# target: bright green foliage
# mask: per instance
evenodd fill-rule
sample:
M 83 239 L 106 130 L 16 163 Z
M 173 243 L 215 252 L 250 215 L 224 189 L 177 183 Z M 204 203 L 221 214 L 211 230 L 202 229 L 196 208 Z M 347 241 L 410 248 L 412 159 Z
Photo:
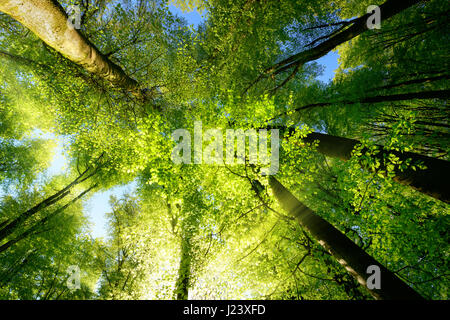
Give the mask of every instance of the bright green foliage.
M 20 239 L 19 241 L 0 253 L 2 263 L 0 271 L 1 285 L 0 294 L 3 299 L 88 299 L 92 297 L 98 273 L 93 260 L 94 250 L 98 242 L 89 237 L 85 219 L 79 203 L 75 203 L 60 212 L 58 210 L 62 205 L 52 207 L 40 211 L 17 228 L 2 244 L 15 239 Z M 0 208 L 3 223 L 6 219 L 10 221 L 26 210 L 42 200 L 43 195 L 48 195 L 61 186 L 63 178 L 59 177 L 44 186 L 41 190 L 25 191 L 18 193 L 16 197 L 4 196 Z M 79 290 L 70 290 L 66 284 L 69 277 L 68 268 L 77 265 L 81 270 L 81 281 Z M 31 228 L 33 232 L 24 238 L 19 238 Z
M 294 195 L 427 299 L 448 299 L 449 205 L 394 181 L 396 169 L 426 170 L 422 163 L 401 160 L 389 152 L 381 160 L 379 144 L 389 151 L 412 152 L 449 161 L 448 57 L 449 53 L 447 1 L 433 0 L 412 7 L 381 23 L 383 28 L 370 30 L 334 48 L 339 54 L 339 67 L 332 81 L 325 83 L 316 79 L 324 69 L 313 59 L 297 67 L 270 74 L 271 67 L 296 54 L 315 47 L 354 18 L 365 14 L 367 6 L 384 1 L 327 1 L 177 0 L 171 2 L 183 10 L 205 12 L 205 20 L 195 29 L 169 11 L 168 0 L 58 1 L 63 6 L 81 4 L 82 22 L 80 31 L 103 54 L 154 95 L 144 102 L 86 71 L 51 48 L 9 16 L 0 13 L 0 186 L 0 233 L 7 224 L 76 181 L 59 200 L 39 210 L 0 241 L 0 248 L 13 239 L 21 239 L 0 253 L 0 299 L 371 299 L 367 291 L 308 233 L 277 204 L 259 164 L 174 164 L 170 157 L 175 143 L 170 137 L 175 129 L 188 129 L 194 149 L 194 122 L 201 121 L 204 129 L 221 129 L 225 139 L 225 129 L 297 128 L 289 137 L 280 135 L 280 166 L 277 177 Z M 134 181 L 138 190 L 119 198 L 111 197 L 106 239 L 92 239 L 83 206 L 90 194 Z M 319 154 L 316 144 L 308 144 L 301 140 L 313 131 L 361 140 L 349 162 Z M 41 131 L 55 138 L 64 137 L 68 168 L 62 175 L 45 176 L 56 142 L 36 135 Z M 76 265 L 81 269 L 80 290 L 69 289 L 67 268 Z M 32 232 L 21 238 L 33 226 Z
M 135 199 L 125 198 L 119 200 L 112 198 L 112 211 L 109 215 L 109 220 L 110 238 L 105 244 L 100 246 L 98 251 L 96 260 L 102 271 L 99 286 L 99 294 L 101 299 L 139 299 L 145 292 L 145 284 L 148 280 L 148 276 L 152 271 L 152 258 L 151 251 L 153 246 L 149 244 L 153 241 L 151 235 L 153 230 L 149 226 L 147 219 Z

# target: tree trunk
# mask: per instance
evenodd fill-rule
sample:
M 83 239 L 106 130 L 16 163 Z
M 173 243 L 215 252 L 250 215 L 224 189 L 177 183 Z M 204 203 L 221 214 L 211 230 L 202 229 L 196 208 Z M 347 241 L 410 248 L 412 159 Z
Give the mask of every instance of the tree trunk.
M 34 234 L 39 233 L 38 229 L 44 226 L 46 222 L 59 213 L 64 211 L 68 207 L 72 204 L 76 202 L 80 199 L 86 194 L 96 187 L 97 187 L 97 183 L 81 193 L 76 197 L 62 207 L 56 210 L 52 213 L 43 218 L 37 222 L 31 227 L 15 238 L 8 241 L 0 246 L 0 253 L 5 251 L 12 246 L 22 240 Z
M 270 176 L 269 181 L 273 193 L 284 210 L 296 218 L 302 227 L 307 231 L 362 285 L 377 299 L 415 299 L 424 299 L 420 295 L 377 261 L 354 243 L 342 233 L 303 204 L 274 177 Z M 379 289 L 375 288 L 369 289 L 367 286 L 367 280 L 372 275 L 367 273 L 368 267 L 373 265 L 378 266 L 380 270 L 381 285 Z
M 177 282 L 176 283 L 175 294 L 177 300 L 188 300 L 188 293 L 190 285 L 191 263 L 191 246 L 189 236 L 185 237 L 181 240 L 181 254 L 180 263 Z
M 91 177 L 96 174 L 99 167 L 95 168 L 89 175 L 88 173 L 92 167 L 89 167 L 84 171 L 75 179 L 69 184 L 65 187 L 51 196 L 42 201 L 30 209 L 22 213 L 16 218 L 11 221 L 8 220 L 7 224 L 2 223 L 2 227 L 0 230 L 0 241 L 4 240 L 4 239 L 10 235 L 22 224 L 27 220 L 38 212 L 56 203 L 66 197 L 70 193 L 72 188 L 77 185 L 85 181 Z M 101 156 L 96 160 L 98 161 L 102 156 Z
M 138 83 L 133 79 L 126 75 L 124 71 L 105 56 L 101 54 L 95 46 L 78 31 L 68 24 L 68 17 L 64 10 L 58 2 L 54 0 L 4 0 L 0 2 L 0 10 L 13 18 L 29 29 L 48 45 L 73 62 L 81 66 L 87 71 L 100 77 L 110 82 L 113 86 L 125 89 L 139 99 L 144 100 L 150 98 L 150 93 L 146 90 L 140 89 Z
M 294 55 L 276 64 L 267 70 L 266 71 L 267 74 L 277 73 L 286 69 L 292 68 L 320 58 L 325 55 L 338 46 L 356 37 L 362 33 L 368 30 L 367 21 L 372 14 L 366 14 L 354 20 L 353 20 L 350 27 L 330 37 L 325 41 L 313 48 Z M 404 0 L 400 1 L 396 0 L 387 0 L 386 2 L 379 6 L 381 13 L 381 21 L 384 21 L 410 7 L 422 1 L 420 0 Z
M 428 195 L 443 202 L 450 203 L 450 189 L 448 185 L 450 178 L 450 162 L 444 160 L 433 158 L 410 152 L 386 151 L 381 145 L 380 152 L 373 157 L 380 159 L 381 169 L 385 169 L 383 162 L 385 157 L 389 154 L 393 154 L 403 161 L 410 158 L 414 162 L 421 161 L 426 166 L 425 170 L 418 169 L 416 170 L 409 168 L 403 171 L 403 172 L 396 168 L 394 180 L 404 185 L 409 186 L 418 191 Z M 357 140 L 340 137 L 319 133 L 312 133 L 302 140 L 308 142 L 318 141 L 319 143 L 317 150 L 326 156 L 338 158 L 344 160 L 350 160 L 352 151 L 360 142 Z
M 427 168 L 414 170 L 410 168 L 401 171 L 396 167 L 394 181 L 412 188 L 422 193 L 442 201 L 446 203 L 450 203 L 450 189 L 447 182 L 450 181 L 450 162 L 445 160 L 434 158 L 411 152 L 401 152 L 390 150 L 386 150 L 383 146 L 379 146 L 379 153 L 374 155 L 380 162 L 380 169 L 385 170 L 384 160 L 389 154 L 393 154 L 398 157 L 400 161 L 404 161 L 408 159 L 412 159 L 413 163 L 422 162 Z M 309 143 L 318 142 L 317 151 L 322 154 L 329 157 L 336 158 L 346 161 L 350 159 L 353 149 L 360 144 L 360 140 L 352 139 L 314 132 L 307 135 L 302 141 Z M 294 132 L 295 128 L 288 128 L 276 126 L 270 126 L 266 128 L 275 129 L 286 130 L 288 134 Z M 367 150 L 363 149 L 363 153 Z

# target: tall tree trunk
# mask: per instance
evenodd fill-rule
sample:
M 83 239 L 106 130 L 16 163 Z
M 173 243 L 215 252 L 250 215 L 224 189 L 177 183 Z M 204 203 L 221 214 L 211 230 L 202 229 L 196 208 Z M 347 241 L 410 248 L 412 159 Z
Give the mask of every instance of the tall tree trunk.
M 70 194 L 72 188 L 77 185 L 85 181 L 97 173 L 97 171 L 100 167 L 99 166 L 90 173 L 91 167 L 89 167 L 84 171 L 75 179 L 69 184 L 65 187 L 51 196 L 45 199 L 39 203 L 28 210 L 22 213 L 17 217 L 11 221 L 7 220 L 8 224 L 2 223 L 2 227 L 0 230 L 0 241 L 4 240 L 4 239 L 10 235 L 27 220 L 38 212 L 46 208 L 47 208 L 61 200 Z M 95 161 L 99 161 L 102 156 L 101 156 Z
M 181 252 L 180 263 L 178 273 L 178 278 L 176 282 L 175 295 L 177 300 L 188 300 L 188 294 L 190 286 L 191 270 L 191 251 L 190 236 L 182 237 L 181 244 Z
M 381 169 L 385 169 L 383 164 L 384 158 L 389 154 L 393 154 L 403 161 L 410 158 L 414 162 L 421 161 L 426 166 L 426 170 L 414 170 L 410 168 L 403 171 L 395 168 L 395 181 L 404 185 L 409 186 L 418 191 L 450 204 L 450 190 L 449 186 L 450 176 L 450 162 L 444 160 L 433 158 L 410 152 L 387 151 L 380 145 L 380 152 L 373 156 L 380 160 Z M 317 150 L 326 156 L 339 158 L 343 160 L 350 160 L 352 150 L 361 142 L 357 140 L 340 137 L 319 133 L 311 133 L 302 141 L 309 142 L 319 141 Z
M 276 64 L 267 70 L 266 71 L 267 74 L 273 74 L 296 66 L 300 66 L 306 63 L 320 58 L 325 55 L 338 46 L 356 37 L 362 33 L 368 30 L 367 21 L 372 14 L 366 14 L 354 20 L 350 23 L 350 27 L 331 36 L 328 39 L 317 46 L 308 50 L 298 53 Z M 388 0 L 380 6 L 381 20 L 382 22 L 410 7 L 422 1 L 420 0 L 404 0 L 400 1 L 396 0 Z
M 25 266 L 32 261 L 35 257 L 39 255 L 38 253 L 38 249 L 34 248 L 34 249 L 28 251 L 22 256 L 17 260 L 15 260 L 3 273 L 2 271 L 2 275 L 0 278 L 0 288 L 1 288 L 8 284 L 14 276 L 18 274 L 23 268 Z
M 419 294 L 401 280 L 393 273 L 387 269 L 324 219 L 314 213 L 313 211 L 303 204 L 274 177 L 270 175 L 269 182 L 273 193 L 284 210 L 296 218 L 302 227 L 307 231 L 362 285 L 377 299 L 424 299 Z M 378 266 L 380 270 L 381 285 L 379 289 L 375 288 L 369 289 L 367 286 L 367 280 L 372 275 L 367 273 L 368 267 L 373 265 Z
M 87 189 L 81 193 L 76 197 L 66 204 L 40 220 L 31 227 L 26 230 L 21 234 L 1 245 L 0 246 L 0 253 L 5 251 L 12 246 L 22 240 L 32 235 L 37 234 L 42 232 L 38 229 L 43 227 L 47 221 L 48 221 L 53 217 L 62 212 L 68 207 L 79 200 L 86 194 L 96 187 L 97 187 L 97 183 Z
M 402 152 L 387 150 L 382 146 L 379 146 L 379 153 L 374 155 L 380 162 L 380 169 L 385 169 L 384 158 L 391 154 L 393 154 L 403 161 L 410 159 L 414 162 L 421 162 L 427 167 L 424 170 L 420 169 L 414 170 L 410 168 L 401 171 L 396 167 L 394 181 L 412 188 L 420 192 L 446 203 L 450 203 L 450 190 L 449 186 L 450 176 L 450 162 L 445 160 L 429 157 L 411 152 Z M 340 159 L 345 161 L 350 159 L 353 149 L 362 142 L 357 140 L 320 133 L 315 132 L 307 135 L 302 141 L 309 143 L 318 142 L 317 151 L 326 156 Z M 288 134 L 293 132 L 296 128 L 290 128 L 271 126 L 267 128 L 287 130 Z
M 86 70 L 110 82 L 113 86 L 122 88 L 129 92 L 139 99 L 144 100 L 150 98 L 151 94 L 148 90 L 140 89 L 138 83 L 133 79 L 126 75 L 122 69 L 111 61 L 104 55 L 78 31 L 68 24 L 68 17 L 64 10 L 58 2 L 54 0 L 4 0 L 0 2 L 0 10 L 13 18 L 29 29 L 48 45 L 73 62 L 81 66 Z

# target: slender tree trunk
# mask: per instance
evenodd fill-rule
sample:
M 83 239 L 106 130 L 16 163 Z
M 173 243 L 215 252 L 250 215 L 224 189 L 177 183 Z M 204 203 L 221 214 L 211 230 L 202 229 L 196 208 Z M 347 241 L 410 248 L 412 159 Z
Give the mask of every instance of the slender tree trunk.
M 367 21 L 372 14 L 366 14 L 352 21 L 348 28 L 331 36 L 325 41 L 313 48 L 294 55 L 276 64 L 266 71 L 267 74 L 277 73 L 291 67 L 302 65 L 306 63 L 320 58 L 338 46 L 356 37 L 362 33 L 368 30 Z M 404 0 L 400 1 L 396 0 L 387 0 L 386 2 L 379 6 L 381 13 L 381 21 L 384 21 L 410 7 L 422 1 L 420 0 Z
M 23 267 L 33 260 L 34 257 L 38 251 L 39 250 L 35 248 L 35 249 L 28 251 L 25 255 L 21 257 L 12 264 L 11 265 L 5 272 L 3 272 L 4 276 L 0 278 L 0 288 L 4 287 L 5 285 L 9 283 L 12 278 L 23 269 Z
M 296 218 L 302 227 L 307 231 L 362 285 L 377 299 L 424 299 L 420 295 L 377 261 L 354 243 L 342 233 L 302 203 L 275 178 L 272 175 L 269 179 L 271 189 L 283 209 Z M 369 289 L 367 286 L 367 281 L 371 274 L 367 272 L 368 267 L 373 265 L 378 266 L 380 270 L 381 285 L 379 289 L 375 288 Z
M 56 203 L 66 197 L 70 192 L 73 187 L 83 182 L 91 177 L 96 174 L 99 167 L 95 168 L 89 175 L 88 173 L 92 167 L 89 167 L 84 171 L 75 179 L 69 184 L 65 187 L 51 196 L 42 201 L 30 209 L 22 213 L 16 218 L 6 224 L 2 223 L 2 227 L 0 230 L 0 241 L 4 240 L 4 239 L 10 235 L 22 224 L 27 220 L 38 212 Z M 102 156 L 101 156 L 96 160 L 99 161 Z
M 26 230 L 21 234 L 0 246 L 0 253 L 5 251 L 12 246 L 22 240 L 34 234 L 41 233 L 38 229 L 44 226 L 46 222 L 59 213 L 64 211 L 68 207 L 80 199 L 86 194 L 96 187 L 98 185 L 94 185 L 81 193 L 76 197 L 62 207 L 56 210 L 52 213 L 43 218 L 37 222 L 31 227 Z
M 180 264 L 178 274 L 178 278 L 176 283 L 175 294 L 177 300 L 188 300 L 188 294 L 190 286 L 191 270 L 191 250 L 190 237 L 186 235 L 181 241 L 181 253 Z
M 13 18 L 29 29 L 48 45 L 73 62 L 81 66 L 86 70 L 110 82 L 113 86 L 122 88 L 131 93 L 136 97 L 142 100 L 145 100 L 151 97 L 151 93 L 147 90 L 139 88 L 139 84 L 133 79 L 126 75 L 122 69 L 111 61 L 104 55 L 78 31 L 68 23 L 68 17 L 61 5 L 55 0 L 2 0 L 0 3 L 0 10 Z

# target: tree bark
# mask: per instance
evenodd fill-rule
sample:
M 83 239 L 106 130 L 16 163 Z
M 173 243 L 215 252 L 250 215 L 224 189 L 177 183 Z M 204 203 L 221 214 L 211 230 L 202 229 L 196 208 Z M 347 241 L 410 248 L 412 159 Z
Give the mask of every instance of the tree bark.
M 87 71 L 100 77 L 110 82 L 113 86 L 125 89 L 138 99 L 145 100 L 151 97 L 151 93 L 147 90 L 139 88 L 137 81 L 128 76 L 120 67 L 112 62 L 104 55 L 78 31 L 68 24 L 68 17 L 64 10 L 58 2 L 54 0 L 4 0 L 0 2 L 0 11 L 6 13 L 29 29 L 48 45 L 73 62 L 81 66 Z
M 87 189 L 81 193 L 76 197 L 62 207 L 56 210 L 52 213 L 43 218 L 37 222 L 31 227 L 15 238 L 8 241 L 0 246 L 0 253 L 6 250 L 18 242 L 36 233 L 40 227 L 44 226 L 44 224 L 57 214 L 64 211 L 68 207 L 72 204 L 76 202 L 80 199 L 86 194 L 96 187 L 97 187 L 97 183 Z
M 17 217 L 5 225 L 2 222 L 2 227 L 0 230 L 0 241 L 4 240 L 4 239 L 10 235 L 22 224 L 27 220 L 38 212 L 56 203 L 66 197 L 70 192 L 73 187 L 83 182 L 91 177 L 96 174 L 99 167 L 98 165 L 89 175 L 88 173 L 92 167 L 89 167 L 84 171 L 75 179 L 69 184 L 65 187 L 51 196 L 42 201 L 28 210 L 22 213 Z M 96 160 L 99 161 L 103 154 Z
M 186 238 L 184 237 L 181 241 L 181 254 L 180 263 L 177 282 L 176 283 L 175 294 L 177 300 L 188 300 L 188 295 L 190 284 L 191 262 L 191 245 L 188 237 Z
M 383 146 L 379 146 L 379 153 L 374 155 L 380 162 L 380 169 L 385 170 L 384 158 L 391 154 L 395 155 L 402 162 L 410 158 L 414 163 L 421 162 L 426 166 L 426 169 L 415 169 L 409 168 L 403 171 L 397 168 L 394 171 L 396 176 L 392 179 L 398 183 L 412 188 L 422 193 L 442 201 L 446 203 L 450 203 L 450 190 L 449 186 L 450 176 L 450 162 L 445 160 L 434 158 L 411 152 L 401 152 L 390 150 L 386 150 Z M 317 151 L 326 156 L 334 158 L 338 158 L 345 161 L 349 160 L 355 147 L 361 143 L 357 140 L 320 133 L 315 132 L 307 135 L 302 141 L 308 143 L 318 142 Z M 295 128 L 285 128 L 274 126 L 270 126 L 266 128 L 287 130 L 287 139 L 290 133 L 294 132 Z M 363 153 L 367 150 L 363 149 Z
M 380 263 L 360 248 L 342 233 L 324 219 L 317 215 L 309 208 L 303 204 L 274 177 L 270 175 L 269 182 L 273 193 L 284 210 L 296 218 L 300 225 L 307 231 L 362 285 L 368 290 L 373 297 L 377 299 L 400 300 L 420 300 L 424 298 L 402 281 L 393 273 L 380 264 Z M 378 266 L 380 270 L 381 285 L 379 289 L 375 288 L 369 289 L 367 286 L 367 280 L 372 275 L 367 273 L 367 268 L 372 265 Z
M 381 169 L 385 169 L 384 162 L 384 158 L 389 154 L 393 154 L 403 161 L 410 159 L 414 162 L 420 161 L 426 166 L 425 170 L 418 169 L 416 170 L 409 168 L 403 171 L 401 171 L 396 167 L 394 181 L 404 185 L 409 186 L 420 192 L 447 203 L 450 203 L 450 190 L 449 186 L 450 176 L 450 162 L 444 160 L 433 158 L 410 152 L 387 151 L 381 146 L 379 146 L 380 152 L 373 156 L 380 160 Z M 302 141 L 307 142 L 319 141 L 317 149 L 319 152 L 327 156 L 337 158 L 344 160 L 350 160 L 353 149 L 361 142 L 356 140 L 319 133 L 311 133 Z
M 328 38 L 328 39 L 317 46 L 308 50 L 298 53 L 276 64 L 267 70 L 266 71 L 267 74 L 271 74 L 297 66 L 302 65 L 306 63 L 320 58 L 338 46 L 356 37 L 362 33 L 368 30 L 367 21 L 371 14 L 366 14 L 353 20 L 350 27 Z M 384 21 L 410 7 L 422 1 L 420 0 L 404 0 L 400 1 L 396 0 L 387 0 L 386 2 L 379 6 L 381 13 L 381 21 Z

